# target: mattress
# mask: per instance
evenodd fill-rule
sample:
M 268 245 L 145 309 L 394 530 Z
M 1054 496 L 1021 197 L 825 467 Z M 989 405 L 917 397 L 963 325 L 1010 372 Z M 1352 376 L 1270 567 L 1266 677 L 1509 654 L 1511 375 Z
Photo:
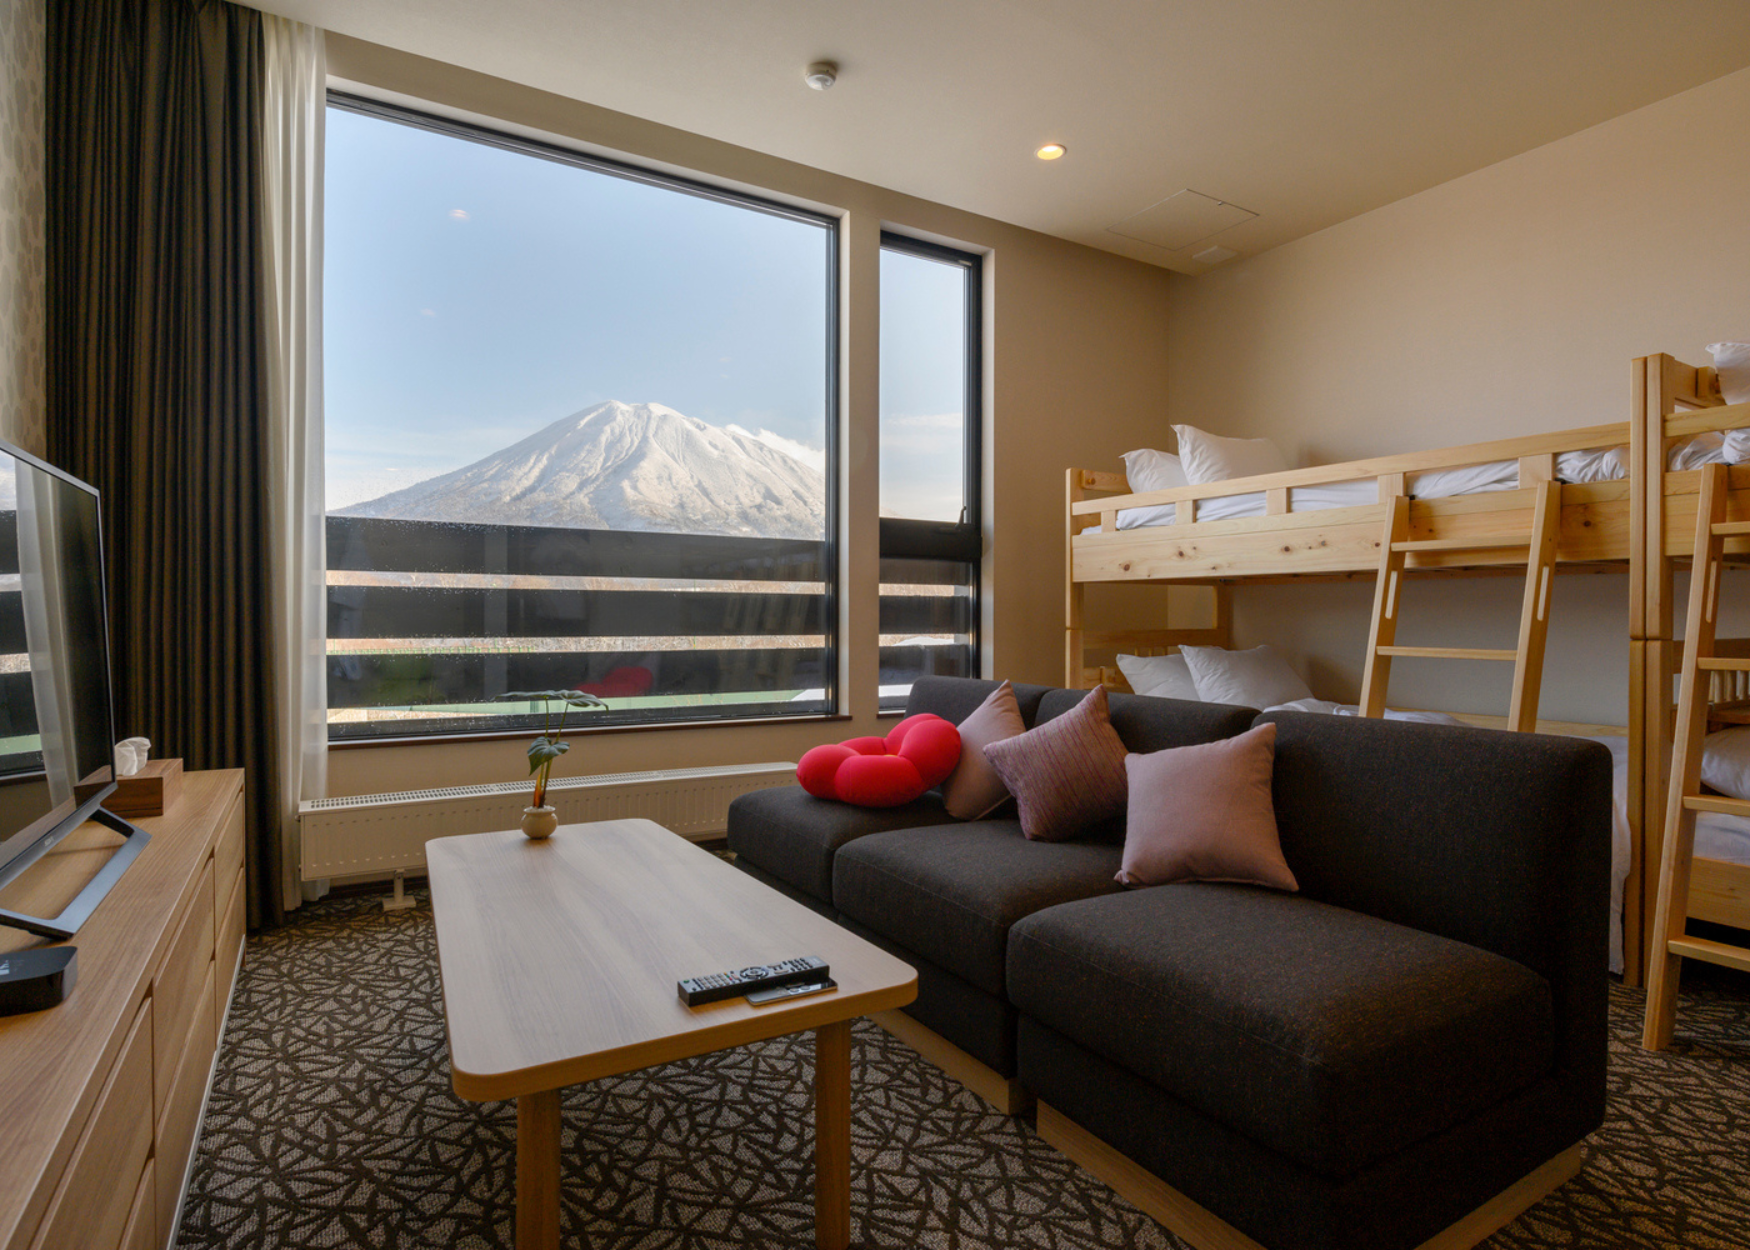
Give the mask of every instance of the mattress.
M 1406 490 L 1414 498 L 1431 499 L 1515 489 L 1520 485 L 1518 460 L 1504 460 L 1408 475 Z M 1369 505 L 1379 502 L 1377 478 L 1291 488 L 1290 511 L 1296 512 Z M 1557 456 L 1557 480 L 1576 483 L 1622 480 L 1626 477 L 1627 448 L 1611 448 L 1562 453 Z M 1692 469 L 1708 463 L 1731 463 L 1726 437 L 1710 432 L 1673 447 L 1668 459 L 1672 470 Z M 1266 503 L 1263 491 L 1199 500 L 1196 517 L 1201 522 L 1266 515 Z M 1167 504 L 1119 510 L 1116 528 L 1123 530 L 1173 524 L 1177 505 Z M 1082 533 L 1098 533 L 1100 527 L 1091 527 Z

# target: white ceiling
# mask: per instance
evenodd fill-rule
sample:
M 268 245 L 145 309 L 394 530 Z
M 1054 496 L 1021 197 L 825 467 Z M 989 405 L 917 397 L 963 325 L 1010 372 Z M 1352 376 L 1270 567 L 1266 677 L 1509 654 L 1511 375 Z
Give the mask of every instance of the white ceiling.
M 1202 269 L 1190 256 L 1214 243 L 1251 255 L 1750 65 L 1750 0 L 740 0 L 254 0 L 262 9 L 1188 273 Z M 1188 188 L 1258 215 L 1175 252 L 1107 229 Z M 803 66 L 824 57 L 841 63 L 838 86 L 821 94 L 803 85 Z M 1032 151 L 1053 140 L 1069 147 L 1063 160 L 1039 162 Z

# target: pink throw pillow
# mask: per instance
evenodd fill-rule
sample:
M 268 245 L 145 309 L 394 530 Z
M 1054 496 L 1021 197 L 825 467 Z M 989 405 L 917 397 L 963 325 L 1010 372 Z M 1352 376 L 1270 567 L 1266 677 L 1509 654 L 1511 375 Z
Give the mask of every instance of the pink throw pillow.
M 1109 723 L 1106 690 L 1100 685 L 1070 711 L 1017 736 L 985 745 L 984 753 L 998 776 L 1018 800 L 1021 829 L 1029 840 L 1060 841 L 1082 836 L 1093 826 L 1124 813 L 1128 790 L 1125 769 L 1126 748 Z
M 1129 785 L 1127 825 L 1121 868 L 1115 879 L 1126 885 L 1156 885 L 1187 881 L 1238 882 L 1297 892 L 1298 885 L 1283 856 L 1271 797 L 1276 725 L 1264 724 L 1231 739 L 1129 756 L 1125 762 Z
M 1010 682 L 1006 680 L 958 726 L 962 748 L 958 765 L 947 779 L 942 791 L 945 809 L 959 820 L 976 820 L 988 815 L 1010 798 L 1010 793 L 984 753 L 984 746 L 1019 736 L 1027 731 Z

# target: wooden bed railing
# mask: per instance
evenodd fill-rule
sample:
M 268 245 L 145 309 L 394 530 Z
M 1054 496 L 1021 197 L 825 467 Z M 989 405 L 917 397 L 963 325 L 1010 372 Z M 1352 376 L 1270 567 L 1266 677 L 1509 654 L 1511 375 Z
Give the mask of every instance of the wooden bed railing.
M 1631 457 L 1640 440 L 1630 422 L 1621 422 L 1432 450 L 1379 457 L 1183 487 L 1132 493 L 1124 473 L 1072 469 L 1072 492 L 1082 496 L 1069 501 L 1072 532 L 1097 522 L 1107 534 L 1116 529 L 1116 513 L 1123 509 L 1175 504 L 1175 525 L 1195 524 L 1196 503 L 1203 500 L 1256 493 L 1264 493 L 1266 515 L 1291 513 L 1294 490 L 1375 479 L 1381 502 L 1405 493 L 1409 476 L 1432 470 L 1461 468 L 1503 460 L 1518 460 L 1520 486 L 1554 479 L 1556 459 L 1561 453 L 1624 446 L 1631 447 Z M 1099 499 L 1086 498 L 1090 492 L 1107 496 Z

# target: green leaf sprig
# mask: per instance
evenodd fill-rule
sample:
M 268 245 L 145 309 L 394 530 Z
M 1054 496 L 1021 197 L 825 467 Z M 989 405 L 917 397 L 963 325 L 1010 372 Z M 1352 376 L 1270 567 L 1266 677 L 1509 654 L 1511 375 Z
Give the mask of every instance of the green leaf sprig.
M 543 724 L 541 733 L 527 750 L 531 773 L 536 779 L 532 807 L 544 807 L 553 762 L 569 750 L 569 745 L 561 739 L 567 717 L 571 710 L 606 709 L 608 705 L 594 695 L 573 689 L 529 692 L 509 692 L 498 696 L 499 701 L 538 702 L 543 705 Z M 558 704 L 556 724 L 553 704 Z

